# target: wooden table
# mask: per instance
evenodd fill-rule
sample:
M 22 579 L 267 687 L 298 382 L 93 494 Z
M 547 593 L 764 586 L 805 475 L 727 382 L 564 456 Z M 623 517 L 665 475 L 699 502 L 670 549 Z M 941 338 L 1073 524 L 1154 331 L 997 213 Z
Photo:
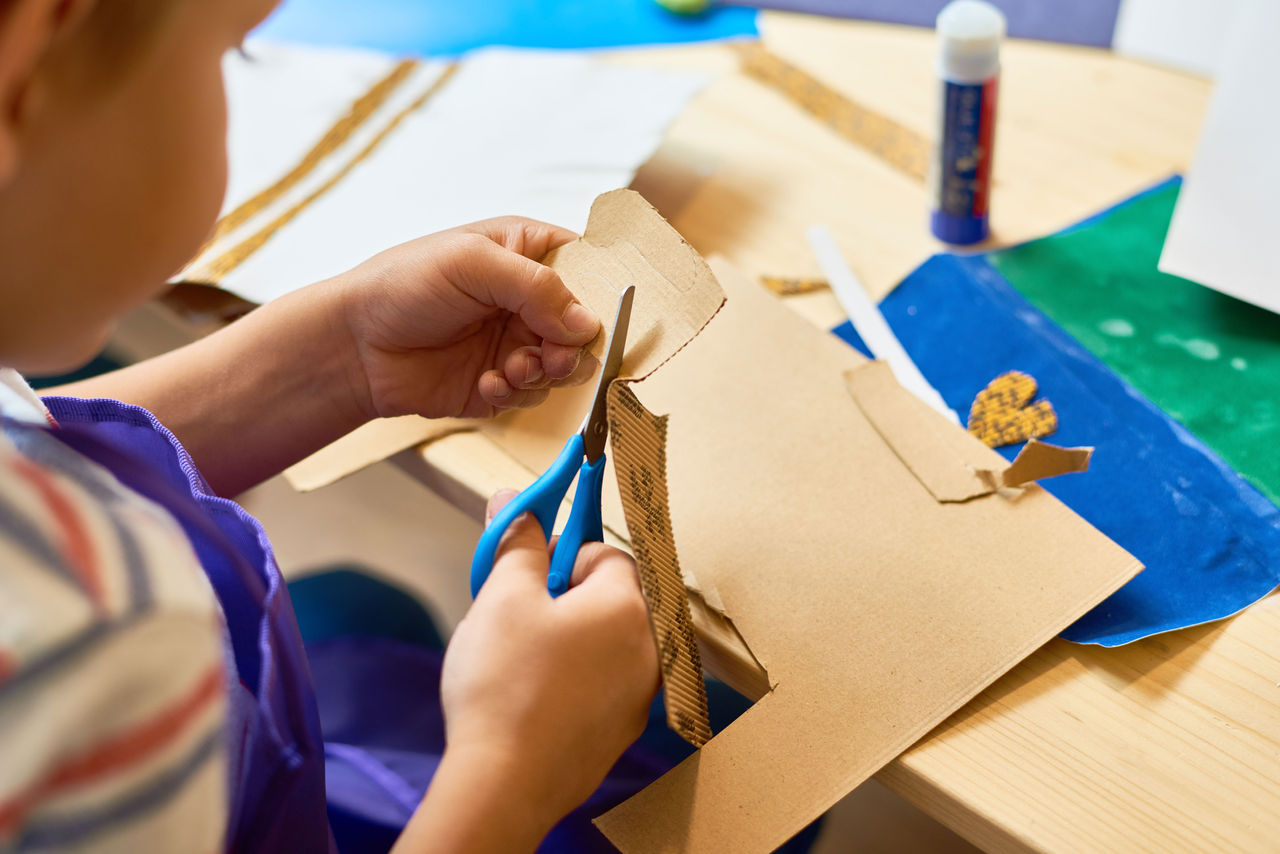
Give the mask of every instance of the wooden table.
M 1111 651 L 1054 640 L 881 772 L 877 779 L 976 844 L 990 851 L 1280 851 L 1280 597 L 1273 595 L 1232 620 L 1160 636 Z M 617 61 L 712 70 L 721 75 L 689 108 L 633 184 L 704 254 L 722 254 L 751 274 L 817 275 L 802 232 L 816 221 L 829 225 L 872 294 L 879 297 L 930 254 L 943 248 L 927 234 L 925 186 L 825 128 L 781 96 L 737 72 L 734 51 L 720 45 L 630 52 Z M 1056 231 L 1188 166 L 1211 86 L 1202 79 L 1143 65 L 1092 49 L 1014 41 L 1005 46 L 993 202 L 994 242 L 1010 244 Z M 933 132 L 932 36 L 920 30 L 765 13 L 761 24 L 767 47 L 870 109 L 928 137 Z M 496 486 L 528 483 L 531 475 L 479 434 L 458 434 L 400 456 L 400 463 L 460 507 L 478 516 L 485 496 Z M 829 293 L 789 298 L 789 304 L 824 328 L 843 318 Z

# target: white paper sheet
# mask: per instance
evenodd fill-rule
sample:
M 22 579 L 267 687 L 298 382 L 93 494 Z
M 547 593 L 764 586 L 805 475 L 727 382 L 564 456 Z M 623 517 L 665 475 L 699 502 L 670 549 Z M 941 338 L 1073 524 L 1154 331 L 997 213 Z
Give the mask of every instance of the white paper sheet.
M 494 49 L 473 54 L 420 108 L 408 114 L 370 155 L 314 200 L 217 284 L 251 301 L 262 302 L 350 268 L 383 249 L 431 232 L 493 216 L 519 214 L 581 230 L 593 199 L 602 192 L 629 185 L 636 169 L 655 151 L 667 126 L 707 80 L 706 76 L 615 66 L 578 54 Z M 249 54 L 261 58 L 228 74 L 231 117 L 231 188 L 224 214 L 290 169 L 362 92 L 393 69 L 394 60 L 364 53 L 250 45 Z M 363 148 L 434 83 L 447 66 L 425 61 L 350 138 L 295 187 L 206 250 L 183 274 L 199 281 L 207 263 L 256 235 L 351 164 Z
M 1229 29 L 1242 0 L 1123 0 L 1118 11 L 1112 46 L 1115 51 L 1130 57 L 1213 78 L 1220 66 Z
M 1280 232 L 1280 159 L 1275 150 L 1280 134 L 1280 54 L 1275 44 L 1280 34 L 1280 3 L 1275 0 L 1243 0 L 1233 27 L 1193 164 L 1180 193 L 1159 265 L 1160 270 L 1184 277 L 1276 312 L 1280 312 L 1280 251 L 1275 243 Z
M 376 52 L 333 48 L 313 49 L 251 40 L 241 53 L 229 53 L 222 66 L 230 102 L 228 121 L 228 153 L 232 166 L 223 212 L 236 207 L 291 169 L 325 132 L 343 110 L 390 72 L 397 62 L 393 57 Z

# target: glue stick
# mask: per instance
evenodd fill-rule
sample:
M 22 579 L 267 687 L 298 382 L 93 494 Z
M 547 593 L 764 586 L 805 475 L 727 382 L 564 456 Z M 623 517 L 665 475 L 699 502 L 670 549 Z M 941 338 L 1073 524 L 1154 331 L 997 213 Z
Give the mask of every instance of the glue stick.
M 938 239 L 951 244 L 973 244 L 988 238 L 988 221 L 999 64 L 999 47 L 1007 26 L 1002 12 L 984 0 L 954 0 L 940 11 L 936 23 L 939 45 L 937 69 L 941 85 L 936 141 L 931 170 L 931 230 Z

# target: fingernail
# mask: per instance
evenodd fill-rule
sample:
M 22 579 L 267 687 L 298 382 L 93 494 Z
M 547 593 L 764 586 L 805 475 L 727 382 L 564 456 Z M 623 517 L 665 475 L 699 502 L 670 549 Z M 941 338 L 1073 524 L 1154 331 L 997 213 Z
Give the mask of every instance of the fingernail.
M 517 494 L 516 490 L 505 488 L 496 491 L 491 497 L 486 507 L 486 524 L 491 521 L 498 511 L 513 499 Z
M 505 399 L 511 396 L 513 389 L 505 379 L 500 377 L 495 378 L 493 388 L 490 395 L 495 399 Z
M 544 371 L 540 360 L 531 358 L 526 366 L 525 384 L 532 384 L 541 380 L 544 376 Z
M 573 302 L 567 307 L 562 318 L 563 323 L 570 332 L 579 333 L 595 332 L 600 327 L 600 322 L 593 312 L 579 302 Z

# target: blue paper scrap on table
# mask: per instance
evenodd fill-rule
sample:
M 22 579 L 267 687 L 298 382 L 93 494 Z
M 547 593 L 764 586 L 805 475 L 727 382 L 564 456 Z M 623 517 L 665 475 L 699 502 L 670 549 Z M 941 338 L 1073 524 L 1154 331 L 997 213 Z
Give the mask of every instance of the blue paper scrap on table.
M 1020 295 L 983 256 L 936 255 L 924 263 L 881 302 L 880 309 L 914 361 L 950 406 L 965 418 L 976 393 L 999 374 L 1015 369 L 1032 375 L 1059 415 L 1059 430 L 1047 440 L 1062 446 L 1096 446 L 1089 471 L 1047 480 L 1041 485 L 1146 565 L 1143 572 L 1063 632 L 1064 639 L 1113 647 L 1159 633 L 1228 617 L 1266 595 L 1280 584 L 1280 510 L 1189 432 L 1135 390 Z M 868 351 L 847 322 L 833 331 L 864 353 Z M 1021 445 L 997 449 L 1011 460 Z
M 681 16 L 668 11 L 653 0 L 491 0 L 467 3 L 453 0 L 366 0 L 356 3 L 345 0 L 288 0 L 255 32 L 256 36 L 275 40 L 369 48 L 400 54 L 454 56 L 475 48 L 495 45 L 531 48 L 581 49 L 692 42 L 757 35 L 756 10 L 742 7 L 717 7 L 697 16 Z

